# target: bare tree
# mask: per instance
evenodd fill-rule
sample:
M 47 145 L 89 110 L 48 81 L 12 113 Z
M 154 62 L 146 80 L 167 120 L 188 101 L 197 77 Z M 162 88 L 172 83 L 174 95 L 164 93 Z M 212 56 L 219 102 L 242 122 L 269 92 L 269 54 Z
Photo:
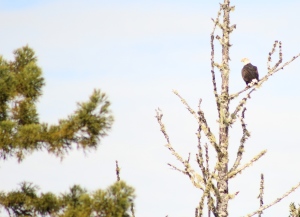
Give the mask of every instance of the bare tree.
M 274 42 L 272 49 L 268 55 L 267 68 L 267 74 L 256 83 L 246 87 L 242 90 L 233 94 L 229 94 L 229 81 L 230 69 L 229 65 L 230 55 L 230 36 L 236 27 L 230 23 L 230 13 L 234 10 L 234 6 L 230 6 L 230 0 L 225 0 L 221 5 L 216 18 L 212 19 L 213 23 L 213 30 L 211 34 L 211 71 L 214 94 L 218 112 L 219 135 L 214 134 L 207 122 L 205 114 L 201 107 L 201 100 L 200 100 L 197 112 L 190 107 L 186 101 L 177 91 L 173 91 L 194 117 L 198 124 L 197 134 L 198 142 L 198 152 L 196 155 L 196 160 L 200 169 L 200 173 L 195 170 L 191 165 L 190 160 L 190 154 L 187 160 L 182 158 L 180 154 L 176 152 L 172 145 L 162 120 L 163 114 L 159 108 L 156 112 L 156 117 L 162 132 L 167 142 L 166 146 L 170 151 L 183 166 L 183 170 L 173 165 L 169 164 L 170 167 L 186 175 L 195 187 L 201 189 L 203 193 L 198 206 L 195 212 L 195 217 L 202 217 L 205 205 L 208 210 L 208 217 L 212 214 L 216 217 L 228 217 L 228 202 L 235 197 L 238 193 L 229 193 L 228 188 L 229 180 L 233 178 L 262 157 L 266 153 L 265 149 L 252 158 L 248 163 L 241 165 L 241 160 L 243 156 L 245 142 L 250 136 L 245 123 L 246 102 L 250 99 L 251 94 L 264 84 L 272 75 L 282 69 L 300 56 L 300 53 L 284 63 L 282 63 L 282 44 L 279 40 Z M 228 152 L 229 138 L 229 128 L 235 123 L 237 119 L 240 119 L 241 127 L 243 132 L 233 166 L 229 169 L 229 156 Z M 249 217 L 256 215 L 262 216 L 264 210 L 279 202 L 282 199 L 297 189 L 300 185 L 300 182 L 284 194 L 272 202 L 265 205 L 263 201 L 264 185 L 264 178 L 262 173 L 261 178 L 259 195 L 260 207 L 251 213 L 244 216 Z M 209 165 L 210 161 L 208 151 L 208 145 L 201 143 L 203 135 L 212 147 L 217 158 L 215 165 L 210 168 Z M 222 57 L 221 62 L 215 61 L 215 38 L 222 48 Z M 215 74 L 215 70 L 220 71 L 221 77 L 221 84 L 220 91 L 218 91 Z M 279 55 L 277 62 L 271 66 L 271 60 L 277 48 Z M 230 104 L 233 100 L 237 100 L 240 95 L 242 99 L 238 102 L 236 107 L 230 110 Z M 216 29 L 220 29 L 222 36 L 216 34 Z

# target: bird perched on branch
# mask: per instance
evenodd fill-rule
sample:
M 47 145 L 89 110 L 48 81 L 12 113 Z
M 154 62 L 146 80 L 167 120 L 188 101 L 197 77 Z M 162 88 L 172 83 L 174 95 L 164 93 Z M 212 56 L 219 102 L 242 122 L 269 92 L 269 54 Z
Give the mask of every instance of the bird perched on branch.
M 244 81 L 245 81 L 247 86 L 252 86 L 249 84 L 253 83 L 253 84 L 258 82 L 259 80 L 259 76 L 258 72 L 257 67 L 251 64 L 249 59 L 245 58 L 244 58 L 240 61 L 244 63 L 244 68 L 243 66 L 241 73 L 242 71 L 242 76 Z

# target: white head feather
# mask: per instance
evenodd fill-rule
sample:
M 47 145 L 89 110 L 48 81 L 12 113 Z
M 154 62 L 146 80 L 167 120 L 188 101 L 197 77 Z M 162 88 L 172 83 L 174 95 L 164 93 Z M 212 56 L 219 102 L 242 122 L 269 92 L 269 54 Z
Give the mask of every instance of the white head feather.
M 244 63 L 245 66 L 247 64 L 251 62 L 250 61 L 248 58 L 244 58 L 240 61 Z

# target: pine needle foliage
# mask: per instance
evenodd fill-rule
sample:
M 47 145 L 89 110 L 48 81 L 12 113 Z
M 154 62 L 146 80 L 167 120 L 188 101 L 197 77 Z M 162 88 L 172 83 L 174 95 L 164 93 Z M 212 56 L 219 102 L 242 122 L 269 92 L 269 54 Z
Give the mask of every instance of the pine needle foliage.
M 67 118 L 59 120 L 58 125 L 52 125 L 40 122 L 36 107 L 36 103 L 42 94 L 42 88 L 45 84 L 42 71 L 37 64 L 37 58 L 33 50 L 27 46 L 14 51 L 14 61 L 7 61 L 0 55 L 0 159 L 4 160 L 10 157 L 16 157 L 19 161 L 23 160 L 26 155 L 39 150 L 47 150 L 49 154 L 54 154 L 62 159 L 68 151 L 75 147 L 84 151 L 97 148 L 100 141 L 107 134 L 111 127 L 114 120 L 110 110 L 110 103 L 105 93 L 95 89 L 88 101 L 77 104 L 77 109 L 70 115 Z M 129 186 L 123 181 L 118 181 L 104 190 L 100 189 L 94 192 L 90 192 L 78 185 L 75 185 L 67 192 L 58 196 L 50 192 L 44 193 L 38 193 L 39 188 L 31 183 L 27 182 L 21 183 L 18 189 L 8 192 L 0 192 L 0 208 L 4 209 L 11 217 L 98 217 L 128 217 L 135 197 L 133 188 Z
M 1 55 L 0 58 L 0 159 L 6 159 L 9 157 L 16 157 L 19 161 L 23 160 L 26 155 L 38 150 L 46 150 L 50 153 L 62 158 L 74 145 L 84 150 L 95 149 L 99 143 L 101 138 L 106 136 L 112 125 L 113 121 L 113 117 L 110 110 L 110 103 L 105 93 L 95 89 L 88 101 L 77 104 L 77 110 L 71 115 L 64 119 L 61 119 L 57 125 L 51 125 L 40 122 L 36 107 L 37 100 L 42 94 L 42 88 L 45 84 L 41 69 L 37 64 L 37 58 L 33 50 L 30 47 L 26 46 L 14 51 L 14 61 L 6 61 Z
M 130 212 L 131 204 L 135 197 L 134 189 L 126 184 L 124 181 L 118 181 L 104 190 L 99 189 L 94 192 L 90 192 L 78 185 L 75 185 L 70 188 L 68 192 L 58 195 L 49 192 L 47 193 L 38 193 L 38 187 L 33 185 L 32 183 L 25 182 L 21 183 L 18 189 L 7 193 L 3 192 L 0 193 L 0 206 L 6 210 L 10 217 L 23 217 L 27 216 L 42 217 L 130 217 Z
M 291 203 L 290 206 L 290 213 L 289 217 L 300 217 L 300 207 L 298 204 L 298 209 L 294 203 Z

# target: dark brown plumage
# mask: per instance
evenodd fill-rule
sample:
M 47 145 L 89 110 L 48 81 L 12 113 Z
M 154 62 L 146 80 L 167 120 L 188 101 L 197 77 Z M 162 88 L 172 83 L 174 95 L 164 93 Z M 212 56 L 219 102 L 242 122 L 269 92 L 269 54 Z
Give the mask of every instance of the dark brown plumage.
M 253 79 L 256 79 L 257 83 L 259 80 L 259 76 L 258 71 L 256 66 L 252 65 L 248 59 L 247 58 L 243 58 L 242 61 L 245 64 L 244 67 L 243 66 L 241 73 L 242 71 L 242 76 L 247 85 L 253 81 Z

